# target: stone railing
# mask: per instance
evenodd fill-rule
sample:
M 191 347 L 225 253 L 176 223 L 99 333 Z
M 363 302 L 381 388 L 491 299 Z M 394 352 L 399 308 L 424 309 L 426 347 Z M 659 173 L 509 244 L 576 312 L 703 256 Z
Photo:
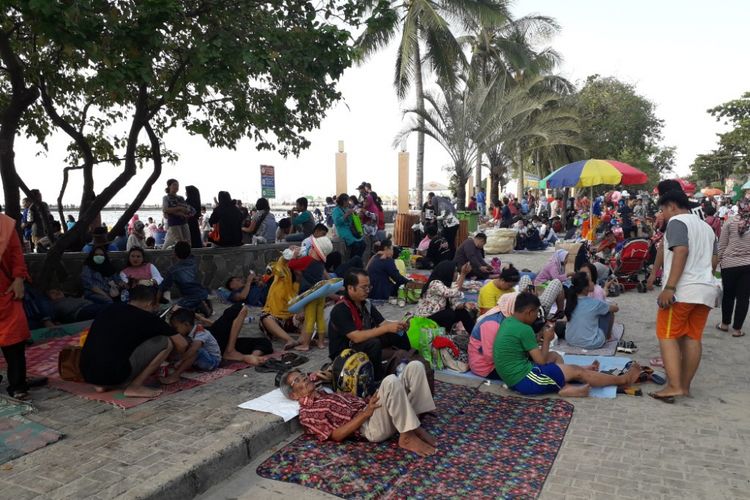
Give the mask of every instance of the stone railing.
M 214 290 L 223 285 L 230 276 L 245 276 L 252 270 L 259 274 L 264 273 L 267 265 L 276 260 L 284 249 L 288 248 L 289 244 L 268 244 L 264 245 L 245 245 L 238 247 L 217 247 L 193 249 L 193 254 L 199 261 L 199 268 L 204 286 Z M 77 294 L 81 293 L 80 276 L 81 270 L 87 254 L 77 253 L 65 253 L 62 259 L 55 283 L 68 293 Z M 172 250 L 147 250 L 148 259 L 164 274 L 175 260 Z M 26 254 L 25 258 L 33 283 L 40 274 L 45 254 Z M 126 252 L 110 252 L 110 258 L 116 269 L 121 269 L 125 266 Z M 343 241 L 333 238 L 334 249 L 345 255 L 345 247 Z

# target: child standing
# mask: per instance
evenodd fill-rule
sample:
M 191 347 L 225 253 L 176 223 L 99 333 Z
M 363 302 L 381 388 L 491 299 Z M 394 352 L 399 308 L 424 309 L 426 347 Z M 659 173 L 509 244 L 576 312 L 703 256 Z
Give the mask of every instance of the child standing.
M 332 242 L 326 235 L 319 238 L 313 239 L 310 254 L 310 261 L 300 273 L 300 293 L 303 293 L 313 287 L 319 282 L 325 279 L 326 273 L 325 265 L 326 259 L 333 249 Z M 323 313 L 326 297 L 321 297 L 308 303 L 304 309 L 304 329 L 300 338 L 300 344 L 295 349 L 301 351 L 307 351 L 314 332 L 317 332 L 317 344 L 320 349 L 324 347 L 324 340 L 327 328 Z
M 196 322 L 195 313 L 188 309 L 180 308 L 171 315 L 170 324 L 177 332 L 188 340 L 189 346 L 176 365 L 174 371 L 165 377 L 160 377 L 160 382 L 166 385 L 178 382 L 182 373 L 192 367 L 201 371 L 212 371 L 219 367 L 222 357 L 220 347 L 213 335 Z

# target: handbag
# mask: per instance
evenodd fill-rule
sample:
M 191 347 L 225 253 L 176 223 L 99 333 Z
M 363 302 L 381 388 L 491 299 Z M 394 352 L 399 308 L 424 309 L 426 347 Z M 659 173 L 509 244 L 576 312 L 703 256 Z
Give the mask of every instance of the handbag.
M 212 226 L 212 230 L 210 231 L 208 235 L 208 239 L 213 242 L 216 243 L 220 242 L 220 233 L 219 224 L 213 224 Z
M 80 360 L 82 349 L 82 347 L 77 345 L 69 345 L 63 347 L 60 352 L 58 358 L 58 371 L 61 379 L 66 381 L 83 382 L 84 380 L 80 370 Z

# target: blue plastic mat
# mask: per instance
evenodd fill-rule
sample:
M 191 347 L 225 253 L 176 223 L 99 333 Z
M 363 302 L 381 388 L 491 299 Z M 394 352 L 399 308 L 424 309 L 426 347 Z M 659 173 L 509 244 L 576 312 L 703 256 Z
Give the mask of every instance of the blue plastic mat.
M 574 355 L 564 354 L 564 363 L 569 364 L 585 366 L 592 364 L 594 360 L 598 360 L 600 364 L 600 371 L 606 371 L 612 369 L 622 370 L 631 359 L 627 357 L 599 356 L 594 356 Z M 591 388 L 590 397 L 610 399 L 615 399 L 617 392 L 617 386 L 606 386 L 608 387 Z

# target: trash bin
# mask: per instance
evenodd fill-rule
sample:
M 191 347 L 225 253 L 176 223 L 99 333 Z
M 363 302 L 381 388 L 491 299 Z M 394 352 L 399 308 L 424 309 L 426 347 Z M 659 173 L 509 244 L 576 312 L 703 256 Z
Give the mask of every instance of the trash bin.
M 457 211 L 456 215 L 459 220 L 466 220 L 468 227 L 468 232 L 472 233 L 476 231 L 478 227 L 478 222 L 479 212 L 475 211 Z

